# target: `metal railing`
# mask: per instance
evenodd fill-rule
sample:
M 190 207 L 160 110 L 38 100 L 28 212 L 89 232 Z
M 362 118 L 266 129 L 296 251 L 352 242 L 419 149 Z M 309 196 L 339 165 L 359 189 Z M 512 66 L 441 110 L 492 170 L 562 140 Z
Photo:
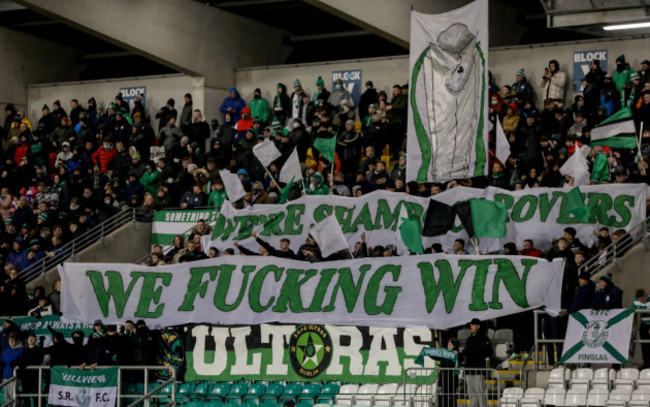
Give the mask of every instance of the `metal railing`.
M 64 262 L 68 258 L 75 255 L 97 242 L 103 239 L 111 233 L 129 222 L 150 222 L 152 218 L 152 212 L 146 208 L 130 208 L 121 211 L 112 217 L 101 223 L 59 248 L 49 253 L 44 257 L 38 261 L 22 270 L 20 277 L 23 281 L 28 282 L 47 272 L 49 270 Z
M 168 407 L 176 406 L 176 369 L 170 366 L 118 366 L 117 394 L 117 407 L 121 406 L 134 407 L 142 403 L 146 407 L 150 407 L 151 401 L 170 400 L 163 406 Z M 38 393 L 17 392 L 17 386 L 13 386 L 13 398 L 14 399 L 1 406 L 4 407 L 9 404 L 16 403 L 20 404 L 21 400 L 25 401 L 28 406 L 30 403 L 30 399 L 34 399 L 33 407 L 44 407 L 48 393 L 44 388 L 44 371 L 50 370 L 50 366 L 27 366 L 25 370 L 38 370 Z M 124 371 L 143 371 L 143 392 L 126 394 L 124 387 Z M 151 371 L 165 371 L 170 372 L 170 377 L 163 381 L 151 382 L 149 377 Z M 162 394 L 158 393 L 167 386 L 171 387 L 169 393 Z M 10 380 L 15 383 L 17 379 L 18 367 L 14 371 L 14 377 Z M 109 366 L 97 366 L 96 369 L 106 368 Z M 1 384 L 0 388 L 4 387 L 9 381 Z M 149 388 L 152 383 L 156 383 L 155 387 Z
M 490 368 L 437 367 L 435 368 L 409 368 L 404 371 L 403 378 L 403 392 L 394 396 L 391 401 L 390 405 L 398 404 L 406 406 L 419 407 L 435 406 L 440 407 L 449 407 L 466 404 L 475 405 L 486 407 L 489 400 L 499 402 L 501 393 L 501 380 L 498 370 Z M 358 400 L 352 399 L 353 405 Z M 377 395 L 378 398 L 386 395 Z M 356 397 L 361 399 L 361 394 Z
M 597 273 L 610 264 L 615 263 L 633 246 L 644 238 L 650 230 L 650 216 L 643 221 L 631 229 L 618 240 L 610 244 L 600 253 L 592 257 L 580 266 L 578 272 L 587 272 L 593 275 Z

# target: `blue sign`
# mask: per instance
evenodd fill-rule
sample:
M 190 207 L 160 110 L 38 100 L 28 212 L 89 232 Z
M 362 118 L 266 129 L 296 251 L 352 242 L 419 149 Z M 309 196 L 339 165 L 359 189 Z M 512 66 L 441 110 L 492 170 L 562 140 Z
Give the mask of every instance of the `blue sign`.
M 590 70 L 591 62 L 594 60 L 600 60 L 600 67 L 603 71 L 607 71 L 607 50 L 593 50 L 589 51 L 582 51 L 574 52 L 573 65 L 573 87 L 574 92 L 583 92 L 582 80 Z
M 138 87 L 128 87 L 120 88 L 118 91 L 122 93 L 123 99 L 129 106 L 132 110 L 134 106 L 133 101 L 134 97 L 138 95 L 142 95 L 142 103 L 146 108 L 146 87 L 142 86 Z
M 332 90 L 336 89 L 335 88 L 335 82 L 337 79 L 341 79 L 345 88 L 350 92 L 352 100 L 357 107 L 358 105 L 362 91 L 362 70 L 347 70 L 345 71 L 332 71 Z

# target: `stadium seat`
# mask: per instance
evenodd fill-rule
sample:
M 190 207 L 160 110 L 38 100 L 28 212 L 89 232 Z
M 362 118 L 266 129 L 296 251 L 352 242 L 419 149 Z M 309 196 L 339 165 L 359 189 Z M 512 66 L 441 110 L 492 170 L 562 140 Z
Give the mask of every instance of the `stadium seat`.
M 517 387 L 509 387 L 505 388 L 501 396 L 500 403 L 499 403 L 501 407 L 518 407 L 520 401 L 523 397 L 525 391 L 521 388 Z
M 594 372 L 594 374 L 591 385 L 593 387 L 591 388 L 602 387 L 609 389 L 611 388 L 611 384 L 616 377 L 616 373 L 613 369 L 607 368 L 602 368 L 598 369 Z
M 378 393 L 379 384 L 370 383 L 372 384 L 364 384 L 359 388 L 357 396 L 355 400 L 355 404 L 360 405 L 372 406 L 374 399 L 374 395 Z
M 403 384 L 398 387 L 396 397 L 395 395 L 394 399 L 395 404 L 412 405 L 413 398 L 417 392 L 418 386 L 417 384 L 410 383 L 406 384 Z
M 189 401 L 188 403 L 183 406 L 188 407 L 203 407 L 204 405 L 205 404 L 199 401 Z
M 634 368 L 622 368 L 618 373 L 614 382 L 614 389 L 623 389 L 627 390 L 631 393 L 635 388 L 635 383 L 639 377 L 639 373 L 638 369 Z
M 207 400 L 210 389 L 212 385 L 213 384 L 209 382 L 205 382 L 203 383 L 199 383 L 195 386 L 193 394 L 190 396 L 190 400 L 193 401 L 202 401 Z
M 591 381 L 593 378 L 594 373 L 593 369 L 585 368 L 580 368 L 573 371 L 572 376 L 570 380 L 570 389 L 585 391 L 585 392 L 589 390 L 591 385 Z
M 272 402 L 275 404 L 284 391 L 284 385 L 276 382 L 268 385 L 265 390 L 264 394 L 261 398 L 262 405 L 264 405 L 268 402 Z
M 194 393 L 196 384 L 191 382 L 189 383 L 183 383 L 179 385 L 176 396 L 177 402 L 182 404 L 189 403 L 191 397 Z
M 565 389 L 567 380 L 568 379 L 567 374 L 570 378 L 570 371 L 568 371 L 563 367 L 558 367 L 560 368 L 555 368 L 551 370 L 549 378 L 547 384 L 548 389 L 557 388 Z
M 544 405 L 551 405 L 555 406 L 564 405 L 565 395 L 565 389 L 557 387 L 555 388 L 549 388 L 546 392 L 544 396 Z
M 398 384 L 394 383 L 386 384 L 380 386 L 377 391 L 377 394 L 374 399 L 374 406 L 389 406 L 393 404 L 393 401 L 398 389 Z
M 298 398 L 298 405 L 309 406 L 316 404 L 316 399 L 321 391 L 321 385 L 317 383 L 308 383 L 303 387 L 301 392 Z
M 604 388 L 594 388 L 588 393 L 587 400 L 587 405 L 591 407 L 591 406 L 596 407 L 601 407 L 606 406 L 609 395 L 609 391 Z
M 335 396 L 335 405 L 340 404 L 351 406 L 353 404 L 353 400 L 354 396 L 358 393 L 359 387 L 357 384 L 348 384 L 341 386 L 339 394 Z
M 493 353 L 496 359 L 503 360 L 508 359 L 508 352 L 510 344 L 513 342 L 513 331 L 510 329 L 499 329 L 494 332 L 494 336 L 491 341 L 493 346 Z
M 413 407 L 428 407 L 435 403 L 435 397 L 437 393 L 437 387 L 434 383 L 433 385 L 422 385 L 417 388 L 416 394 L 413 400 Z
M 284 403 L 284 401 L 290 399 L 296 401 L 297 397 L 301 394 L 302 390 L 302 385 L 298 383 L 293 383 L 285 385 L 284 390 L 282 394 L 279 399 L 280 404 Z
M 544 399 L 546 390 L 542 388 L 533 387 L 525 390 L 523 398 L 521 400 L 521 406 L 540 406 Z
M 633 392 L 629 403 L 629 407 L 648 407 L 650 403 L 650 390 L 642 389 L 638 389 Z
M 210 387 L 210 391 L 206 400 L 211 401 L 215 400 L 218 401 L 225 402 L 227 396 L 230 390 L 230 384 L 224 382 L 220 383 L 215 383 Z
M 650 389 L 650 369 L 644 369 L 639 373 L 639 377 L 637 380 L 637 388 L 640 389 Z
M 334 399 L 335 395 L 339 393 L 340 385 L 335 383 L 329 383 L 322 387 L 321 392 L 317 399 L 317 404 L 328 404 L 330 405 L 334 403 Z
M 611 407 L 618 406 L 625 407 L 631 398 L 631 392 L 625 389 L 615 389 L 611 391 L 606 405 Z
M 581 390 L 571 389 L 566 392 L 564 403 L 565 406 L 582 406 L 586 405 L 587 397 L 588 392 Z
M 250 385 L 246 394 L 243 399 L 244 403 L 250 404 L 255 406 L 260 404 L 260 400 L 266 389 L 266 385 L 258 382 Z
M 246 394 L 248 390 L 248 385 L 245 383 L 237 383 L 232 385 L 231 385 L 230 389 L 226 398 L 226 401 L 230 402 L 231 404 L 234 403 L 237 405 L 242 404 L 243 398 Z

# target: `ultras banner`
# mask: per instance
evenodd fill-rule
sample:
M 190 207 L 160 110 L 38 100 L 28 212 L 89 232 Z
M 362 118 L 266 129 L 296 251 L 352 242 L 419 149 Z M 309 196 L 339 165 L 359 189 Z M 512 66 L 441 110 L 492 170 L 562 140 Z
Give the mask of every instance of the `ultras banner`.
M 186 353 L 187 369 L 185 375 L 185 381 L 209 380 L 214 381 L 228 381 L 241 379 L 254 380 L 321 381 L 336 380 L 358 383 L 393 383 L 402 381 L 403 368 L 419 367 L 415 361 L 423 347 L 434 346 L 434 331 L 427 328 L 401 328 L 344 326 L 311 324 L 297 325 L 261 324 L 263 325 L 229 327 L 205 325 L 195 325 L 186 332 Z M 434 367 L 434 361 L 428 357 L 424 366 Z
M 465 324 L 473 318 L 488 319 L 543 306 L 551 312 L 559 310 L 563 262 L 516 256 L 462 256 L 437 254 L 311 263 L 270 257 L 250 256 L 230 256 L 152 268 L 131 264 L 91 263 L 65 263 L 59 270 L 62 280 L 62 311 L 68 320 L 93 321 L 99 318 L 107 324 L 116 324 L 128 319 L 144 319 L 148 325 L 171 326 L 198 323 L 254 325 L 267 322 L 332 324 L 370 326 L 446 328 Z
M 258 245 L 251 237 L 252 231 L 273 246 L 279 247 L 280 238 L 288 238 L 292 249 L 296 251 L 304 242 L 313 226 L 331 214 L 335 215 L 351 249 L 361 240 L 361 235 L 365 233 L 368 246 L 393 244 L 397 240 L 399 254 L 408 253 L 404 247 L 400 247 L 401 239 L 395 239 L 400 209 L 405 204 L 410 218 L 424 221 L 430 199 L 386 191 L 377 191 L 358 198 L 334 196 L 322 197 L 306 196 L 282 205 L 257 205 L 247 209 L 237 210 L 225 204 L 214 225 L 214 233 L 203 237 L 201 244 L 203 248 L 216 247 L 222 251 L 232 246 L 233 241 L 237 241 L 243 246 L 257 252 Z M 570 226 L 577 230 L 577 236 L 584 244 L 591 245 L 595 240 L 593 230 L 603 226 L 609 227 L 611 232 L 619 228 L 629 230 L 643 221 L 646 215 L 647 186 L 640 184 L 611 184 L 607 185 L 580 187 L 586 205 L 590 208 L 591 216 L 586 224 L 568 212 L 564 198 L 571 189 L 551 188 L 540 188 L 512 191 L 491 187 L 484 189 L 456 187 L 436 195 L 432 199 L 450 205 L 473 198 L 484 198 L 504 202 L 508 208 L 507 235 L 503 239 L 479 238 L 479 248 L 483 254 L 501 250 L 504 243 L 513 242 L 520 246 L 525 239 L 532 239 L 538 249 L 547 250 L 553 240 L 562 236 L 563 229 Z M 441 243 L 444 250 L 450 251 L 455 239 L 461 238 L 468 242 L 468 237 L 457 217 L 453 228 L 445 235 L 434 237 L 423 236 L 423 244 L 425 248 L 436 242 Z

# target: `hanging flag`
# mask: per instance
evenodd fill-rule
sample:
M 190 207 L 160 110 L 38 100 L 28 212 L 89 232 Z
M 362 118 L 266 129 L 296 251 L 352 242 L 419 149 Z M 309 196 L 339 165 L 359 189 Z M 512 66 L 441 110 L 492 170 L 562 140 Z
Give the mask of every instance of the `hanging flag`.
M 334 162 L 335 156 L 336 140 L 336 136 L 329 138 L 324 138 L 316 137 L 313 146 L 330 162 Z
M 614 309 L 606 311 L 595 311 L 587 309 L 570 314 L 562 356 L 560 360 L 561 364 L 568 363 L 627 364 L 634 317 L 634 309 Z
M 407 130 L 407 182 L 442 182 L 454 179 L 486 175 L 487 170 L 488 110 L 488 18 L 488 0 L 477 0 L 467 5 L 443 14 L 429 15 L 411 11 L 408 113 Z
M 456 215 L 454 208 L 441 202 L 431 199 L 428 204 L 422 235 L 427 236 L 437 236 L 446 234 L 453 226 Z
M 591 130 L 591 145 L 607 146 L 612 148 L 633 149 L 637 147 L 636 134 L 636 128 L 632 116 L 631 107 L 628 105 L 618 111 Z
M 589 211 L 588 207 L 584 204 L 584 199 L 580 191 L 579 187 L 576 186 L 567 193 L 564 199 L 565 208 L 568 212 L 572 214 L 578 219 L 585 223 L 588 222 L 589 216 Z
M 295 148 L 284 164 L 280 172 L 279 178 L 279 182 L 287 184 L 289 183 L 293 184 L 294 180 L 298 180 L 302 179 L 302 172 L 299 159 L 297 152 L 297 148 Z
M 505 164 L 511 154 L 510 145 L 504 132 L 501 124 L 499 120 L 496 120 L 496 156 L 498 160 Z
M 475 236 L 474 226 L 473 225 L 470 204 L 468 201 L 464 201 L 455 204 L 454 207 L 455 212 L 461 221 L 462 224 L 470 238 Z
M 475 237 L 479 237 L 502 238 L 506 236 L 507 207 L 504 203 L 483 199 L 471 199 L 469 201 L 473 228 Z
M 334 253 L 342 250 L 349 249 L 347 241 L 335 216 L 330 216 L 313 226 L 310 232 L 311 236 L 315 239 L 318 244 L 322 257 L 327 257 Z
M 608 164 L 607 156 L 603 153 L 597 153 L 594 158 L 594 163 L 592 169 L 591 180 L 596 181 L 600 184 L 610 179 L 609 162 Z
M 409 215 L 404 201 L 401 206 L 399 218 L 398 229 L 401 239 L 405 247 L 412 252 L 422 254 L 424 253 L 422 242 L 422 231 L 419 219 L 412 219 Z
M 227 170 L 220 170 L 219 172 L 225 188 L 228 198 L 232 203 L 244 197 L 246 193 L 242 184 L 238 176 L 234 174 Z
M 285 187 L 283 187 L 280 191 L 280 195 L 279 204 L 283 204 L 287 202 L 288 200 L 289 193 L 292 187 L 293 187 L 294 179 L 295 178 L 291 178 L 291 179 L 288 183 L 287 182 Z
M 48 404 L 60 406 L 107 407 L 115 406 L 117 399 L 118 367 L 112 367 L 93 370 L 85 370 L 75 369 L 59 366 L 52 366 L 50 376 L 50 385 L 48 397 Z
M 268 167 L 273 161 L 282 156 L 281 152 L 277 149 L 274 143 L 268 140 L 263 142 L 255 145 L 252 150 L 254 155 L 260 162 L 264 167 Z
M 559 172 L 563 175 L 568 175 L 574 179 L 574 186 L 581 186 L 588 185 L 590 176 L 588 164 L 582 150 L 582 147 L 576 146 L 574 154 L 560 167 Z

